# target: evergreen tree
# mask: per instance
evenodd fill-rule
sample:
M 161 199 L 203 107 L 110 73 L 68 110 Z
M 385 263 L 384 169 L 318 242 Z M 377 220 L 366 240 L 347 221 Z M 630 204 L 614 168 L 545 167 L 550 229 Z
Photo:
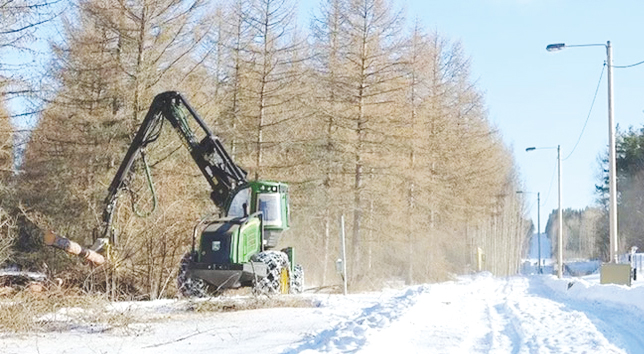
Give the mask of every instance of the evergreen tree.
M 644 237 L 641 232 L 644 225 L 641 215 L 644 211 L 644 191 L 642 187 L 644 180 L 644 128 L 637 129 L 632 127 L 625 132 L 617 131 L 616 144 L 617 207 L 618 225 L 618 252 L 626 253 L 634 246 L 644 250 Z M 597 199 L 602 215 L 598 220 L 595 238 L 599 253 L 607 260 L 610 241 L 608 235 L 608 160 L 606 152 L 600 162 L 601 169 L 600 182 L 596 187 Z

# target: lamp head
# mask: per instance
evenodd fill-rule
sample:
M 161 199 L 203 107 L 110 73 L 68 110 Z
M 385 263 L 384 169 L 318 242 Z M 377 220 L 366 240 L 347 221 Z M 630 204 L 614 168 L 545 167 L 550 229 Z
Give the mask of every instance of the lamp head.
M 528 147 L 527 149 L 526 147 L 526 152 L 532 151 L 536 150 L 536 147 Z
M 551 44 L 547 45 L 546 50 L 550 52 L 557 51 L 561 50 L 565 48 L 565 43 L 554 43 L 556 44 Z

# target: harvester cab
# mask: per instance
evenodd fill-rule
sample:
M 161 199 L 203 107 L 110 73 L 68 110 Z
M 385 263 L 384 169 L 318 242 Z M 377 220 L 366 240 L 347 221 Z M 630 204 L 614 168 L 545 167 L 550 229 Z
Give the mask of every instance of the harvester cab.
M 253 181 L 239 187 L 227 207 L 227 211 L 226 215 L 229 217 L 241 217 L 248 216 L 250 212 L 261 212 L 263 217 L 264 233 L 264 246 L 268 248 L 276 247 L 281 233 L 289 228 L 288 190 L 288 186 L 284 183 L 268 181 Z
M 194 228 L 191 248 L 181 260 L 177 284 L 179 291 L 186 296 L 204 296 L 212 292 L 217 293 L 225 289 L 247 286 L 260 293 L 297 293 L 303 290 L 303 268 L 295 263 L 293 249 L 271 250 L 277 246 L 280 234 L 289 228 L 288 185 L 282 182 L 270 181 L 247 181 L 247 171 L 236 165 L 220 140 L 208 127 L 181 94 L 169 90 L 155 97 L 119 168 L 108 189 L 103 216 L 102 234 L 97 236 L 94 250 L 100 251 L 104 244 L 118 245 L 117 235 L 112 228 L 112 218 L 121 191 L 128 188 L 135 161 L 141 158 L 148 180 L 151 176 L 145 155 L 146 148 L 158 140 L 164 122 L 168 122 L 177 133 L 210 186 L 210 198 L 222 213 L 203 218 Z

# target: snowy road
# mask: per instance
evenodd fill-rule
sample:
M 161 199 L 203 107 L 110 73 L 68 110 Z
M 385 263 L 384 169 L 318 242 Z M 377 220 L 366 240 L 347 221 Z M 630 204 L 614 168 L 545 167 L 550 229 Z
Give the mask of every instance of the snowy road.
M 608 307 L 595 302 L 573 301 L 552 296 L 553 292 L 542 284 L 541 278 L 516 277 L 507 279 L 497 279 L 484 276 L 458 282 L 422 287 L 415 291 L 408 291 L 392 308 L 396 316 L 388 317 L 390 312 L 382 308 L 374 311 L 370 308 L 355 318 L 336 326 L 337 331 L 323 332 L 324 340 L 317 339 L 290 352 L 296 353 L 308 346 L 310 352 L 403 353 L 644 353 L 644 342 L 640 339 L 644 333 L 644 323 L 641 317 L 634 317 L 633 313 L 619 307 Z M 354 340 L 349 342 L 347 328 L 354 332 Z M 385 326 L 373 325 L 385 322 Z
M 345 296 L 337 295 L 308 295 L 320 302 L 321 306 L 312 308 L 281 308 L 225 313 L 193 313 L 177 310 L 186 306 L 180 301 L 170 301 L 134 304 L 128 311 L 140 311 L 141 323 L 133 324 L 131 330 L 83 330 L 84 326 L 73 326 L 68 332 L 44 333 L 25 335 L 1 334 L 2 353 L 181 353 L 273 353 L 277 354 L 314 353 L 644 353 L 644 299 L 644 287 L 628 288 L 614 285 L 604 286 L 579 280 L 558 280 L 548 276 L 497 278 L 483 274 L 462 278 L 458 281 L 412 287 L 402 290 Z

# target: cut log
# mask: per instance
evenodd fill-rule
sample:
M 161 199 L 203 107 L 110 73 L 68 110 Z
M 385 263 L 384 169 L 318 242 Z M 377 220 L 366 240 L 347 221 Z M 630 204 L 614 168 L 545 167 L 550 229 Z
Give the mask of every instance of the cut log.
M 85 259 L 91 262 L 96 265 L 101 265 L 105 262 L 105 258 L 97 252 L 81 246 L 77 243 L 70 240 L 64 237 L 57 235 L 51 231 L 46 231 L 44 237 L 44 244 L 63 250 L 73 255 L 76 255 Z

